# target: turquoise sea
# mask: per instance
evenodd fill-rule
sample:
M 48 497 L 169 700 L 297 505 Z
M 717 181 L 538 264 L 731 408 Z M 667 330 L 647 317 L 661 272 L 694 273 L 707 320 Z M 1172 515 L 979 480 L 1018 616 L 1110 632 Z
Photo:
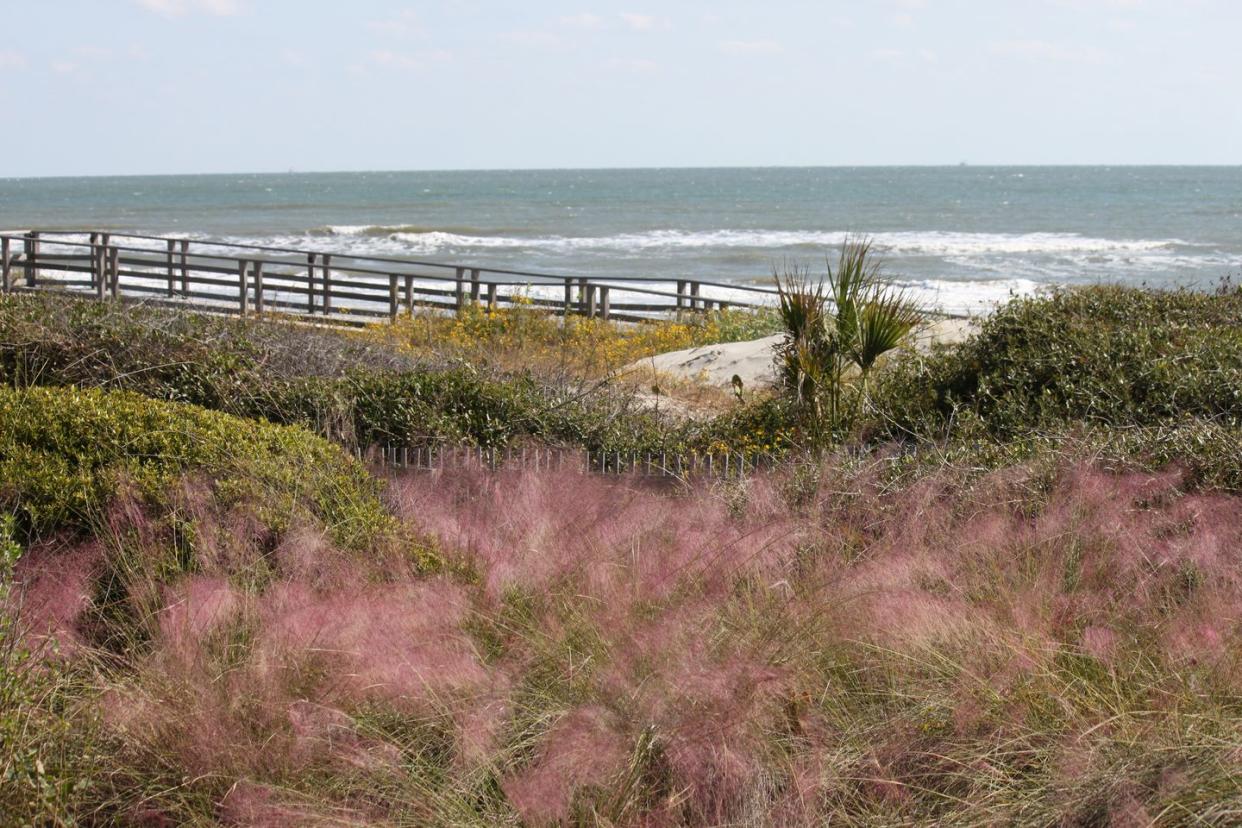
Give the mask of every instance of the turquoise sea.
M 1242 275 L 1242 167 L 960 167 L 917 167 L 298 173 L 193 176 L 0 179 L 0 228 L 95 228 L 411 257 L 436 261 L 595 276 L 630 275 L 763 282 L 785 261 L 819 266 L 847 233 L 868 233 L 887 260 L 890 277 L 945 310 L 969 310 L 1046 285 L 1110 282 L 1209 287 L 1228 274 Z

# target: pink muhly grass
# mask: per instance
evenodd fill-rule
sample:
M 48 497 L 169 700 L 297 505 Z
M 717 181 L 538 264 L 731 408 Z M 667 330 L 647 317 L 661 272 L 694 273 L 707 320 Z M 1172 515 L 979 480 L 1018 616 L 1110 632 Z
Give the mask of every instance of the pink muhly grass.
M 1119 637 L 1115 631 L 1106 627 L 1092 625 L 1085 628 L 1081 636 L 1081 644 L 1083 651 L 1100 661 L 1106 663 L 1111 661 L 1118 645 Z
M 231 787 L 220 803 L 218 816 L 223 824 L 259 828 L 319 828 L 373 825 L 366 813 L 344 808 L 325 808 L 303 801 L 291 792 L 248 780 L 240 780 Z
M 55 641 L 67 655 L 84 644 L 79 628 L 80 616 L 91 604 L 95 576 L 103 564 L 104 550 L 94 541 L 72 546 L 57 539 L 32 546 L 18 561 L 13 576 L 17 588 L 8 600 L 15 606 L 22 630 L 28 638 L 31 649 L 42 650 L 44 642 Z
M 168 596 L 165 606 L 158 616 L 159 629 L 165 640 L 165 646 L 172 652 L 183 652 L 192 648 L 235 617 L 241 606 L 241 598 L 224 578 L 200 576 L 185 579 L 176 589 L 167 589 Z
M 361 736 L 352 717 L 340 710 L 302 700 L 296 700 L 288 707 L 288 717 L 294 740 L 290 748 L 290 761 L 297 766 L 323 761 L 334 762 L 361 770 L 392 770 L 401 762 L 401 752 L 396 746 Z
M 576 790 L 591 786 L 604 789 L 625 770 L 629 757 L 628 740 L 618 732 L 614 717 L 605 709 L 591 705 L 568 712 L 546 735 L 538 758 L 534 763 L 502 782 L 506 797 L 526 823 L 534 825 L 564 823 L 570 816 L 570 809 Z
M 330 667 L 330 696 L 356 701 L 374 698 L 417 709 L 446 695 L 478 692 L 491 686 L 492 677 L 479 661 L 468 638 L 459 629 L 469 607 L 463 590 L 442 580 L 423 583 L 374 586 L 348 593 L 320 596 L 288 587 L 260 606 L 260 658 L 273 665 L 291 667 L 308 658 Z
M 418 745 L 367 725 L 367 714 L 447 728 L 453 755 L 443 768 L 445 791 L 494 772 L 506 804 L 531 825 L 570 820 L 584 813 L 633 824 L 785 824 L 912 814 L 922 804 L 1000 800 L 1047 764 L 1066 814 L 1089 774 L 1105 774 L 1109 739 L 1136 725 L 1129 704 L 1155 729 L 1155 703 L 1135 684 L 1135 700 L 1110 694 L 1113 684 L 1159 671 L 1162 697 L 1176 699 L 1182 681 L 1237 689 L 1236 651 L 1242 608 L 1242 513 L 1234 496 L 1182 493 L 1178 475 L 1117 475 L 1073 466 L 1035 480 L 1011 469 L 968 487 L 949 472 L 891 492 L 869 478 L 824 473 L 819 490 L 789 506 L 779 476 L 751 480 L 745 492 L 703 486 L 672 494 L 652 486 L 563 472 L 394 474 L 388 500 L 416 530 L 436 540 L 460 571 L 415 578 L 408 569 L 352 560 L 312 528 L 290 530 L 264 556 L 261 529 L 200 509 L 218 528 L 199 573 L 161 586 L 153 654 L 134 665 L 130 696 L 113 693 L 107 722 L 116 732 L 177 757 L 178 772 L 242 779 L 221 805 L 221 819 L 262 824 L 313 822 L 322 812 L 272 781 L 331 773 L 381 775 L 392 792 Z M 95 560 L 84 551 L 73 561 L 37 555 L 24 562 L 23 592 L 63 608 L 45 616 L 71 626 Z M 1143 812 L 1145 794 L 1108 805 L 1119 821 Z M 233 576 L 259 561 L 267 580 Z M 117 513 L 117 531 L 141 515 Z M 341 819 L 355 819 L 346 797 Z

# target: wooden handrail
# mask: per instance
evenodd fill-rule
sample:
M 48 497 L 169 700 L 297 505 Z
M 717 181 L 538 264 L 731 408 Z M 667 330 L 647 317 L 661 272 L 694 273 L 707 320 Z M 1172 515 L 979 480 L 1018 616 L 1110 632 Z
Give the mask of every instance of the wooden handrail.
M 176 303 L 215 303 L 214 310 L 229 307 L 242 314 L 272 309 L 344 320 L 354 316 L 394 319 L 420 305 L 458 312 L 485 299 L 489 309 L 505 304 L 532 304 L 562 315 L 577 314 L 629 320 L 731 307 L 770 308 L 775 289 L 688 278 L 567 276 L 408 259 L 103 231 L 33 231 L 0 234 L 0 290 L 14 290 L 16 267 L 22 268 L 24 289 L 59 287 L 91 293 L 98 299 L 132 293 Z M 733 296 L 707 295 L 702 288 L 729 288 Z M 532 289 L 548 291 L 549 297 L 523 295 Z M 654 284 L 675 281 L 674 291 Z M 76 281 L 75 274 L 88 274 L 89 281 Z M 162 244 L 138 247 L 142 241 Z
M 411 313 L 417 304 L 456 310 L 485 301 L 490 308 L 521 303 L 532 304 L 562 315 L 575 312 L 606 318 L 638 319 L 690 309 L 707 310 L 717 306 L 759 307 L 767 303 L 739 298 L 709 298 L 701 296 L 702 281 L 682 280 L 676 292 L 657 288 L 655 277 L 576 277 L 401 259 L 134 234 L 59 230 L 0 234 L 1 290 L 13 290 L 13 270 L 20 264 L 26 289 L 52 287 L 85 289 L 97 299 L 117 298 L 124 293 L 138 293 L 153 300 L 159 294 L 165 301 L 228 304 L 242 315 L 274 308 L 339 318 L 352 315 L 397 318 L 402 308 Z M 564 301 L 522 294 L 522 290 L 558 288 L 564 286 Z M 765 289 L 723 284 L 730 289 L 757 294 L 768 293 Z M 293 303 L 281 296 L 305 295 L 304 304 Z M 578 282 L 578 302 L 572 301 L 573 282 Z M 139 246 L 142 241 L 159 241 L 159 246 Z M 75 280 L 75 273 L 90 276 L 85 282 Z M 20 241 L 22 254 L 13 255 Z

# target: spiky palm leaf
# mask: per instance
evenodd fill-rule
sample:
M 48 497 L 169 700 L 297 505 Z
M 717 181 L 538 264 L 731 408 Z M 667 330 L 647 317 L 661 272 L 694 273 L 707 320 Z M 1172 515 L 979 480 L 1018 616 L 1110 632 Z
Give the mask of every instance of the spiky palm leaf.
M 880 357 L 897 348 L 921 320 L 917 308 L 904 293 L 878 287 L 870 291 L 856 317 L 854 335 L 852 339 L 851 357 L 863 375 L 867 375 Z

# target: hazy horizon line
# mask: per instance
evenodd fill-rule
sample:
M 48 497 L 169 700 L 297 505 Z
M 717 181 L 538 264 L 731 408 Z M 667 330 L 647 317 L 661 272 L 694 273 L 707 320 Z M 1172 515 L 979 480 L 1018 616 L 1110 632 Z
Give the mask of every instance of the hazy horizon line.
M 1210 163 L 983 163 L 960 162 L 931 164 L 902 163 L 832 164 L 700 165 L 621 166 L 583 167 L 458 167 L 391 169 L 319 169 L 249 170 L 201 172 L 101 173 L 50 175 L 2 175 L 0 179 L 12 181 L 25 181 L 93 178 L 142 178 L 308 175 L 444 173 L 586 172 L 617 172 L 723 170 L 813 170 L 836 169 L 956 169 L 960 168 L 1027 169 L 1072 169 L 1077 168 L 1142 169 L 1180 168 L 1191 169 L 1230 169 L 1242 167 L 1242 162 L 1232 164 Z

